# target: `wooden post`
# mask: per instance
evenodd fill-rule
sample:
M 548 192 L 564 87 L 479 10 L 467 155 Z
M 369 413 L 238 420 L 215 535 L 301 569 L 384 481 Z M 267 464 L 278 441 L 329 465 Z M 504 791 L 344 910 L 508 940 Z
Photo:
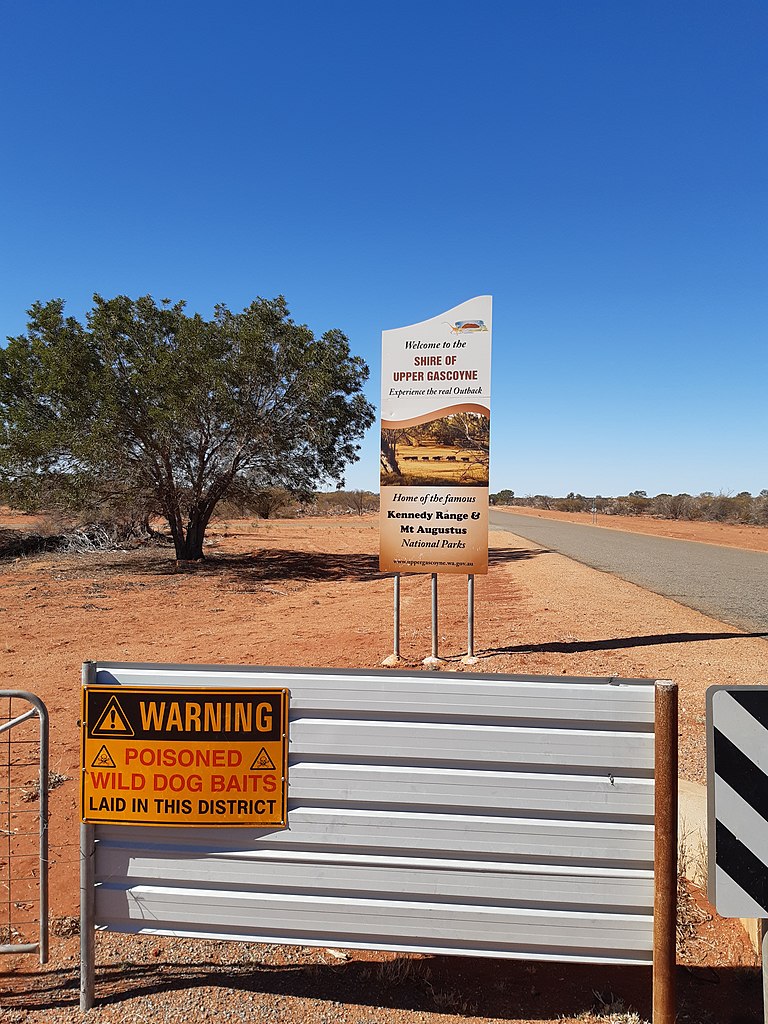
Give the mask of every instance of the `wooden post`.
M 676 999 L 675 992 L 676 957 L 677 877 L 678 754 L 678 689 L 675 683 L 667 681 L 657 681 L 655 695 L 655 815 L 653 969 L 653 1024 L 674 1024 Z

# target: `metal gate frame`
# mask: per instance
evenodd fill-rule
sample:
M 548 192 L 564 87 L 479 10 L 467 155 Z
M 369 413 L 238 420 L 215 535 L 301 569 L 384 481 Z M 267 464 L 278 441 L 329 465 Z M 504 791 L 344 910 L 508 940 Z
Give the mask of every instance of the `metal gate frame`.
M 7 900 L 0 900 L 0 906 L 4 904 L 7 908 L 7 920 L 9 931 L 12 925 L 11 912 L 13 905 L 13 883 L 29 879 L 25 877 L 13 878 L 13 857 L 10 847 L 13 833 L 11 827 L 11 769 L 36 765 L 34 760 L 13 764 L 11 758 L 11 730 L 36 716 L 39 721 L 39 758 L 37 762 L 39 773 L 39 924 L 37 942 L 0 944 L 0 954 L 15 954 L 38 953 L 41 965 L 48 962 L 49 931 L 48 910 L 49 897 L 48 882 L 48 832 L 49 718 L 47 708 L 41 699 L 28 692 L 16 690 L 0 690 L 0 699 L 9 698 L 9 720 L 0 723 L 0 734 L 8 733 L 7 742 L 7 761 L 0 762 L 0 768 L 7 771 L 7 830 L 0 822 L 0 834 L 6 831 L 8 839 L 8 889 Z M 30 709 L 14 718 L 10 718 L 11 702 L 15 699 L 25 701 L 31 705 Z M 20 813 L 36 813 L 31 809 Z
M 416 673 L 412 670 L 396 672 L 326 669 L 85 662 L 83 666 L 83 686 L 163 686 L 172 681 L 179 686 L 212 685 L 226 677 L 229 686 L 239 677 L 242 686 L 250 679 L 258 679 L 261 686 L 268 679 L 271 685 L 290 686 L 291 698 L 292 741 L 294 800 L 299 802 L 292 811 L 298 837 L 294 835 L 298 851 L 306 841 L 314 848 L 323 843 L 323 810 L 319 802 L 315 809 L 312 802 L 319 796 L 313 785 L 314 771 L 296 775 L 302 755 L 309 753 L 326 755 L 325 764 L 342 753 L 367 757 L 371 753 L 365 736 L 360 737 L 360 719 L 356 712 L 365 712 L 373 729 L 378 720 L 388 720 L 395 712 L 399 722 L 405 705 L 405 722 L 398 733 L 400 745 L 416 742 L 430 702 L 437 708 L 437 718 L 462 728 L 461 715 L 486 717 L 495 723 L 505 709 L 510 720 L 518 719 L 521 744 L 518 768 L 525 774 L 527 752 L 536 764 L 539 749 L 528 734 L 536 731 L 530 724 L 535 720 L 554 721 L 565 735 L 570 729 L 582 744 L 587 734 L 579 723 L 583 719 L 596 722 L 595 735 L 605 732 L 609 739 L 613 734 L 610 723 L 635 722 L 632 732 L 652 740 L 652 744 L 629 744 L 624 741 L 619 754 L 614 753 L 621 763 L 584 761 L 576 748 L 563 748 L 563 756 L 577 768 L 582 764 L 595 765 L 606 787 L 596 792 L 598 797 L 609 795 L 619 813 L 618 826 L 626 825 L 633 833 L 637 824 L 652 825 L 650 847 L 646 836 L 630 835 L 630 852 L 619 856 L 629 856 L 631 872 L 637 868 L 636 860 L 650 861 L 653 892 L 643 894 L 643 900 L 652 899 L 652 935 L 646 937 L 649 944 L 638 948 L 652 955 L 654 1024 L 673 1024 L 675 1017 L 675 949 L 677 826 L 677 684 L 662 680 L 622 680 L 615 677 L 590 678 L 553 676 L 516 676 L 489 674 Z M 146 899 L 151 903 L 159 894 L 161 904 L 168 894 L 172 905 L 178 894 L 175 879 L 182 877 L 191 881 L 187 891 L 194 891 L 196 876 L 184 875 L 190 859 L 196 863 L 209 854 L 215 860 L 220 853 L 232 852 L 221 847 L 220 829 L 214 836 L 206 835 L 206 828 L 167 829 L 172 835 L 138 825 L 94 824 L 82 823 L 81 829 L 81 1009 L 84 1013 L 95 1004 L 95 930 L 108 930 L 157 934 L 293 944 L 328 945 L 328 936 L 311 933 L 308 939 L 304 929 L 298 941 L 296 928 L 290 925 L 282 931 L 274 919 L 286 908 L 273 906 L 270 885 L 264 898 L 273 917 L 259 929 L 252 930 L 229 923 L 226 906 L 210 927 L 201 927 L 201 918 L 185 904 L 181 917 L 157 917 L 154 908 L 131 919 L 128 892 L 135 883 L 140 902 Z M 479 956 L 510 956 L 534 959 L 562 959 L 558 954 L 535 955 L 534 947 L 523 949 L 503 946 L 509 932 L 509 922 L 501 921 L 503 936 L 492 951 L 488 942 L 475 943 L 476 934 L 466 935 L 464 944 L 444 944 L 417 937 L 411 930 L 411 941 L 390 930 L 383 936 L 368 930 L 364 934 L 346 935 L 343 924 L 336 922 L 332 943 L 347 948 L 369 948 L 449 953 Z M 221 878 L 225 886 L 216 892 L 229 894 L 236 909 L 241 895 L 246 912 L 252 915 L 254 904 L 249 898 L 254 872 L 232 870 L 233 861 L 225 857 L 226 867 L 221 877 L 205 874 L 201 886 L 207 890 L 211 877 Z M 545 688 L 555 686 L 590 687 L 598 684 L 607 692 L 601 695 L 608 703 L 583 702 L 577 692 L 565 696 L 552 692 L 545 695 L 518 693 L 508 695 L 498 703 L 494 685 L 498 682 L 524 689 L 539 683 Z M 258 857 L 258 863 L 262 869 L 272 860 L 280 861 L 282 848 L 290 848 L 291 831 L 259 834 L 246 839 L 242 851 L 249 856 L 257 845 L 259 854 L 272 852 L 275 856 Z M 621 767 L 627 770 L 627 778 L 653 778 L 652 816 L 648 806 L 648 794 L 642 794 L 644 802 L 625 807 L 627 793 L 619 788 L 620 780 L 615 780 L 611 767 Z M 473 772 L 479 742 L 495 769 L 504 749 L 504 741 L 499 736 L 485 748 L 486 737 L 475 735 L 473 744 L 459 744 L 457 750 Z M 434 843 L 439 859 L 446 850 L 463 852 L 487 849 L 481 844 L 472 845 L 473 835 L 470 827 L 469 845 L 445 846 L 444 839 L 451 843 L 450 828 L 458 829 L 463 837 L 468 828 L 462 819 L 456 822 L 441 823 Z M 392 849 L 400 849 L 398 828 L 402 827 L 400 819 L 393 825 L 396 835 L 385 834 L 390 824 L 374 806 L 369 815 L 372 838 L 367 845 L 378 849 L 382 835 Z M 327 843 L 337 847 L 348 833 L 355 848 L 359 845 L 359 818 L 344 819 L 340 810 L 339 828 L 327 830 Z M 488 690 L 481 701 L 472 703 L 470 713 L 461 695 L 432 691 L 437 683 L 453 688 L 460 684 L 482 685 Z M 623 687 L 636 687 L 642 683 L 649 691 L 637 718 L 636 694 L 630 694 L 633 715 L 627 707 L 625 715 L 615 706 Z M 646 963 L 645 959 L 582 956 L 577 950 L 576 960 L 591 962 Z M 377 802 L 379 790 L 368 781 L 368 787 L 361 785 L 361 806 L 353 809 L 366 811 L 365 800 Z M 425 797 L 426 790 L 408 789 L 408 799 L 420 807 L 434 801 L 434 794 Z M 438 817 L 453 805 L 450 794 L 440 790 L 436 810 Z M 532 817 L 537 819 L 538 803 L 520 803 L 522 817 L 527 818 L 526 809 L 534 808 Z M 488 821 L 496 824 L 493 808 L 501 805 L 488 798 Z M 330 884 L 331 897 L 321 893 L 323 908 L 327 907 L 337 885 Z M 392 734 L 375 741 L 390 751 Z M 178 870 L 175 859 L 183 859 L 182 875 L 168 874 L 168 870 Z M 391 766 L 402 768 L 402 759 L 396 750 Z M 357 787 L 359 780 L 354 773 L 345 781 Z M 392 892 L 392 878 L 380 887 Z M 411 738 L 407 738 L 405 725 L 413 726 Z M 367 878 L 366 885 L 375 888 L 376 879 Z M 364 680 L 377 682 L 372 688 L 362 685 Z M 633 820 L 639 816 L 652 818 L 651 822 Z M 430 893 L 431 880 L 421 881 Z M 135 864 L 135 871 L 129 873 L 127 865 Z M 346 713 L 345 724 L 336 720 Z M 338 734 L 342 725 L 346 731 L 343 737 Z M 562 809 L 556 799 L 553 810 Z M 98 915 L 96 903 L 100 898 L 101 906 Z M 455 806 L 463 805 L 467 798 L 463 798 Z M 530 851 L 526 848 L 522 855 L 527 858 Z M 642 850 L 635 842 L 642 839 Z M 236 843 L 232 850 L 242 850 Z M 642 773 L 633 777 L 634 769 Z M 608 723 L 601 731 L 600 723 Z M 600 842 L 599 829 L 595 841 Z M 290 908 L 296 914 L 295 903 Z

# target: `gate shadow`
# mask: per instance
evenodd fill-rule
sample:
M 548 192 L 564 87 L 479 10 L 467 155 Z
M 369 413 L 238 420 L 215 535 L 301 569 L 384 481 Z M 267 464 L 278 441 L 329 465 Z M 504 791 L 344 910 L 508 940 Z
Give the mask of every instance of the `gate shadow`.
M 387 1010 L 497 1020 L 519 1019 L 532 1022 L 557 1018 L 582 1018 L 594 1012 L 601 1018 L 635 1009 L 646 1020 L 651 1016 L 651 968 L 439 956 L 399 957 L 389 960 L 351 960 L 341 964 L 311 963 L 270 966 L 257 962 L 226 964 L 213 960 L 184 964 L 120 962 L 99 966 L 96 976 L 97 1007 L 119 1007 L 134 999 L 154 998 L 154 1014 L 164 1014 L 162 994 L 197 990 L 214 1016 L 225 1007 L 237 1013 L 238 996 L 254 995 L 246 1004 L 252 1008 L 259 996 L 316 1000 Z M 760 968 L 756 967 L 677 967 L 678 1019 L 694 1022 L 716 1021 L 720 1024 L 762 1024 Z M 4 978 L 0 1006 L 10 1010 L 39 1011 L 76 1008 L 79 1004 L 79 971 L 75 968 L 12 973 Z M 307 1007 L 280 1005 L 281 1020 L 299 1022 Z M 18 993 L 7 988 L 13 978 L 20 984 Z M 168 1010 L 184 1014 L 179 1004 L 169 1004 Z

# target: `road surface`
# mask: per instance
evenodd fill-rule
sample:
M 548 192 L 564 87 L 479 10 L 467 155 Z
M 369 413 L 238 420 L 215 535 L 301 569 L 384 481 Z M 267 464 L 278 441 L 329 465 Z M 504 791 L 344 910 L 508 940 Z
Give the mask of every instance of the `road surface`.
M 504 512 L 490 509 L 490 528 L 505 530 L 597 569 L 605 571 L 749 632 L 768 633 L 768 554 L 687 541 L 677 540 Z

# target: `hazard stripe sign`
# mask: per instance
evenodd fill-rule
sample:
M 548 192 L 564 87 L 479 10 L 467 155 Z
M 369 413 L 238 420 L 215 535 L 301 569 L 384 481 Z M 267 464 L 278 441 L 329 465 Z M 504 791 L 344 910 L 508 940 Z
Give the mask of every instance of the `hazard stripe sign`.
M 713 686 L 707 690 L 707 745 L 709 834 L 708 855 L 708 896 L 720 915 L 728 917 L 768 918 L 768 686 Z

